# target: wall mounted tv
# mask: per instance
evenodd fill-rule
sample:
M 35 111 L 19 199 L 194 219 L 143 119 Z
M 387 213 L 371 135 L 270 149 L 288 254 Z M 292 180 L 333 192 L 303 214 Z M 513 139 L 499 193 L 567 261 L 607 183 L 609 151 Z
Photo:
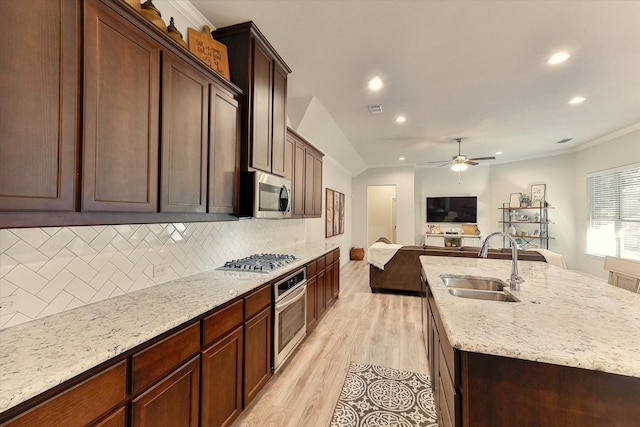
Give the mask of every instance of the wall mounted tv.
M 429 222 L 468 223 L 477 223 L 477 196 L 453 196 L 451 197 L 427 197 L 426 202 L 426 221 Z

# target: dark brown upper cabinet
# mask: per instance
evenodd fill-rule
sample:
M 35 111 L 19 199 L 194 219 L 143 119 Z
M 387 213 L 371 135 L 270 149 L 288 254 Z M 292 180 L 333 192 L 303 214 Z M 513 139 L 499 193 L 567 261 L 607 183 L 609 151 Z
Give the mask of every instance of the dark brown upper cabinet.
M 292 129 L 287 128 L 287 133 L 285 151 L 287 177 L 292 183 L 293 203 L 292 217 L 297 218 L 303 217 L 308 218 L 314 217 L 319 218 L 322 214 L 322 197 L 323 193 L 322 180 L 322 174 L 323 154 L 300 135 Z
M 2 17 L 3 35 L 0 39 L 0 156 L 0 211 L 71 211 L 75 210 L 76 170 L 78 148 L 77 121 L 79 110 L 79 48 L 80 8 L 78 0 L 35 0 L 26 4 L 16 1 L 0 1 L 0 13 Z
M 240 106 L 238 101 L 231 92 L 216 84 L 210 84 L 210 115 L 209 124 L 210 128 L 209 137 L 209 177 L 208 212 L 212 213 L 229 214 L 237 215 L 239 207 L 240 133 Z
M 207 164 L 209 125 L 209 88 L 211 80 L 205 75 L 172 54 L 163 54 L 162 103 L 161 174 L 160 212 L 205 212 L 207 192 Z
M 231 81 L 245 92 L 245 102 L 242 108 L 242 128 L 241 132 L 242 160 L 241 166 L 243 170 L 256 169 L 284 176 L 285 172 L 286 104 L 287 77 L 291 70 L 252 21 L 244 23 L 218 29 L 212 33 L 214 38 L 227 46 L 228 51 Z
M 141 30 L 128 24 L 124 18 L 98 0 L 85 1 L 84 75 L 84 126 L 82 188 L 82 211 L 156 212 L 158 208 L 159 113 L 160 99 L 160 46 Z
M 0 42 L 0 94 L 3 107 L 0 112 L 0 228 L 77 225 L 236 220 L 238 213 L 240 157 L 240 104 L 243 91 L 213 70 L 124 2 L 116 0 L 35 0 L 28 8 L 14 1 L 0 2 L 0 13 L 8 33 Z M 23 32 L 29 27 L 39 28 L 37 32 Z

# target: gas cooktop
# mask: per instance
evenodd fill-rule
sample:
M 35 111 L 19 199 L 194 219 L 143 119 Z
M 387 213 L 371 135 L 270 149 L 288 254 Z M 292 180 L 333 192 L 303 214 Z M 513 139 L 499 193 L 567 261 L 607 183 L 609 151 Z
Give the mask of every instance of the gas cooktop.
M 271 272 L 279 268 L 298 260 L 295 256 L 284 254 L 263 254 L 265 253 L 251 255 L 245 258 L 225 262 L 223 266 L 217 268 L 217 270 L 222 270 L 248 272 L 267 273 Z

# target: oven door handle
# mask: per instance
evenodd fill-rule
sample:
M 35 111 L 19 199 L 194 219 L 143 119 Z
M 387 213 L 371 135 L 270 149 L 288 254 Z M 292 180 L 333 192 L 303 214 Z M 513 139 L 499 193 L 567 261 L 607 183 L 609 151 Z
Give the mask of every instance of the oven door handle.
M 275 310 L 276 314 L 281 312 L 291 305 L 297 302 L 306 295 L 306 281 L 304 284 L 299 286 L 299 288 L 290 294 L 285 298 L 286 302 L 280 303 L 276 301 L 276 306 Z

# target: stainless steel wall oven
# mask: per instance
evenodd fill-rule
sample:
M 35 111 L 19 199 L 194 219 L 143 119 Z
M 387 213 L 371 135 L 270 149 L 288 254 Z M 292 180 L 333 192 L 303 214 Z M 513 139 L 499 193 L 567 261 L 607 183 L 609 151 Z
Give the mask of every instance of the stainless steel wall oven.
M 289 356 L 306 335 L 306 316 L 307 312 L 306 297 L 306 268 L 303 267 L 290 275 L 274 284 L 273 290 L 274 294 L 274 371 L 277 371 L 282 364 Z

